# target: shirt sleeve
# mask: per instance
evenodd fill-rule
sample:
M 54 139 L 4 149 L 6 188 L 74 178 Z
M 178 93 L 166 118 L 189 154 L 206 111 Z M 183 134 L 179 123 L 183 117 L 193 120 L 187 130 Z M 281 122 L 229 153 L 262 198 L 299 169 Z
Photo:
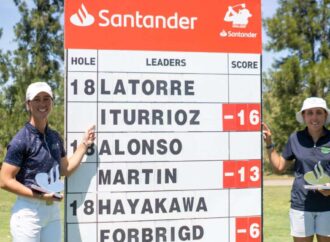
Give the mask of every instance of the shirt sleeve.
M 19 167 L 22 167 L 23 162 L 26 156 L 26 144 L 23 139 L 21 139 L 16 136 L 15 136 L 12 140 L 7 147 L 7 152 L 5 158 L 5 162 Z
M 295 159 L 295 155 L 292 150 L 292 135 L 291 135 L 288 141 L 284 147 L 282 154 L 283 158 L 287 160 L 291 160 Z

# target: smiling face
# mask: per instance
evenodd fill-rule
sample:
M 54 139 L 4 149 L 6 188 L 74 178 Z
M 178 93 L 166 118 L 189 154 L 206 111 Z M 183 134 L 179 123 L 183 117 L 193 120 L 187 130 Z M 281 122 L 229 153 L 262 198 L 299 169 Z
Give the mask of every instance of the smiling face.
M 30 112 L 30 121 L 33 123 L 39 122 L 43 122 L 43 121 L 47 122 L 48 115 L 49 115 L 52 109 L 52 102 L 53 102 L 51 97 L 48 93 L 44 92 L 40 92 L 31 100 L 27 102 L 28 108 Z
M 311 109 L 304 110 L 302 114 L 305 122 L 307 126 L 310 131 L 315 131 L 322 130 L 325 123 L 327 119 L 327 113 L 324 109 L 320 108 L 311 108 Z

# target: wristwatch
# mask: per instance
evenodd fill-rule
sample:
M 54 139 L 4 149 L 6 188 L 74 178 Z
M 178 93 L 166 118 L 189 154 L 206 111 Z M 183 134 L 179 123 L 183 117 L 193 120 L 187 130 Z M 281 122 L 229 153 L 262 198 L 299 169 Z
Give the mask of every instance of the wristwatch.
M 268 150 L 273 150 L 275 148 L 275 144 L 273 143 L 272 143 L 266 146 L 267 151 Z

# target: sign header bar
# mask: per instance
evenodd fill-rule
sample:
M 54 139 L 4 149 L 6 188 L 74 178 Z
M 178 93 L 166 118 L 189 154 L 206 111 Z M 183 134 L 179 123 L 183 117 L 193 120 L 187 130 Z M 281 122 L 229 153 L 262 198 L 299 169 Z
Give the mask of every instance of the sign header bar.
M 65 49 L 77 49 L 148 50 L 171 51 L 214 52 L 249 53 L 261 53 L 261 8 L 259 0 L 232 1 L 218 0 L 193 0 L 187 1 L 179 0 L 175 1 L 159 0 L 141 0 L 137 1 L 129 0 L 84 0 L 80 1 L 66 1 L 65 10 Z

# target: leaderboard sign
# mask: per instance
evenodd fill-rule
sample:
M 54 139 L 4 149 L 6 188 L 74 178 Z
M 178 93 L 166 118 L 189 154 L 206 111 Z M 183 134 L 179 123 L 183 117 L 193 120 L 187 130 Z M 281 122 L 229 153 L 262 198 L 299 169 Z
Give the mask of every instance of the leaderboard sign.
M 66 205 L 65 232 L 66 241 L 105 242 L 201 241 L 206 242 L 262 242 L 261 135 L 260 131 L 261 107 L 261 12 L 260 0 L 206 0 L 176 1 L 154 0 L 66 0 L 65 13 L 66 88 L 66 136 L 68 156 L 74 152 L 86 128 L 95 123 L 97 136 L 95 144 L 89 148 L 78 170 L 66 182 Z

